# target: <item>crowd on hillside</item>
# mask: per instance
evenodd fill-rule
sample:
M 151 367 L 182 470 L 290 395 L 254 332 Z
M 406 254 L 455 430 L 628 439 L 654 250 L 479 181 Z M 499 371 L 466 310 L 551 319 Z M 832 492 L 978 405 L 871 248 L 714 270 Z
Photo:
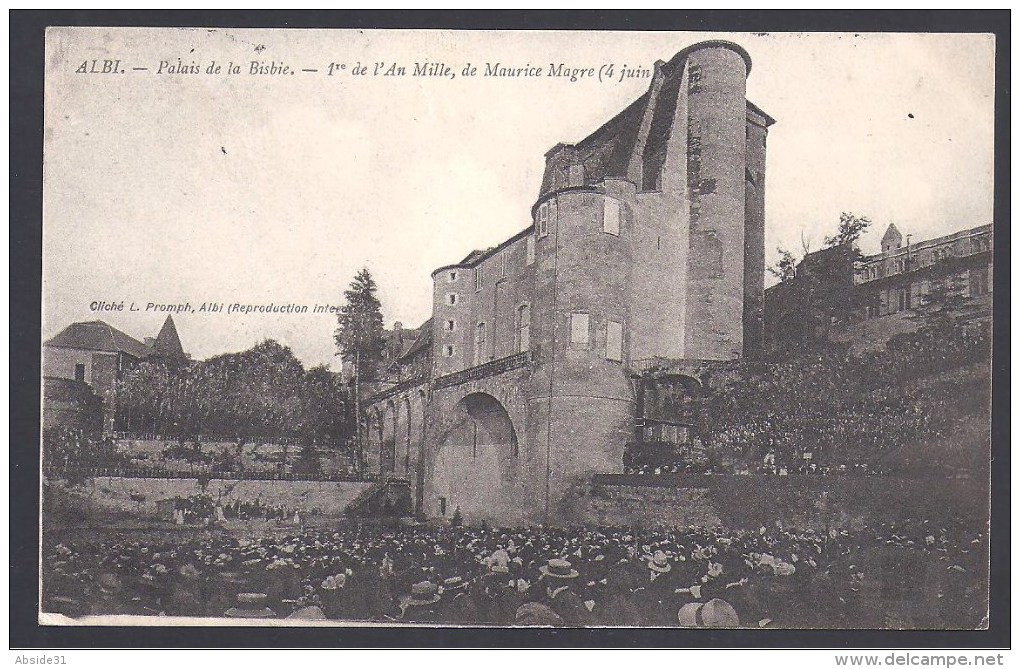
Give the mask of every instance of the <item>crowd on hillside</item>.
M 207 535 L 183 543 L 100 537 L 47 545 L 43 553 L 44 610 L 68 615 L 103 614 L 303 618 L 473 625 L 798 627 L 859 627 L 888 624 L 890 615 L 907 624 L 976 625 L 981 616 L 985 534 L 966 525 L 939 527 L 919 520 L 858 530 L 796 531 L 781 526 L 735 531 L 698 527 L 655 532 L 621 528 L 555 529 L 537 527 L 520 530 L 462 527 L 368 527 L 298 533 L 278 538 L 243 539 Z
M 772 474 L 831 474 L 870 475 L 888 473 L 887 455 L 905 444 L 934 442 L 950 432 L 960 416 L 988 409 L 988 370 L 968 364 L 988 358 L 990 341 L 985 330 L 975 329 L 941 339 L 924 332 L 896 338 L 886 351 L 860 356 L 819 355 L 790 362 L 763 365 L 700 400 L 703 418 L 698 437 L 706 457 L 668 444 L 659 449 L 636 449 L 624 459 L 625 472 L 644 474 L 730 472 Z

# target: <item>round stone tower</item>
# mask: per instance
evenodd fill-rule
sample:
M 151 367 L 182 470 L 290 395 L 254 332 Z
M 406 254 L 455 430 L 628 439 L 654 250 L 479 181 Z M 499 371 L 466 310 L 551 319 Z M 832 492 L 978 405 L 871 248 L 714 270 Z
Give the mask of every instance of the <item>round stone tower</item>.
M 687 179 L 689 210 L 689 241 L 685 357 L 690 359 L 721 360 L 738 358 L 742 355 L 743 341 L 746 114 L 746 78 L 750 68 L 750 59 L 742 47 L 726 42 L 705 42 L 692 47 L 686 58 L 684 84 L 687 89 L 688 126 L 687 131 Z

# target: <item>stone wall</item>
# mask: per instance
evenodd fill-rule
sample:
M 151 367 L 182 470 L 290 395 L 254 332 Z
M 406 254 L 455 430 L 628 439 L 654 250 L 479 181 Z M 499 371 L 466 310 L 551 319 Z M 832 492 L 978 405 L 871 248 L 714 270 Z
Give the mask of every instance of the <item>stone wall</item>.
M 977 527 L 985 526 L 989 514 L 987 481 L 963 478 L 934 481 L 891 477 L 681 475 L 655 477 L 628 475 L 604 475 L 595 477 L 591 483 L 576 487 L 563 502 L 560 515 L 563 523 L 588 523 L 601 525 L 677 526 L 701 525 L 751 529 L 781 521 L 784 525 L 823 530 L 830 526 L 858 528 L 877 522 L 902 522 L 909 518 L 926 518 L 936 522 L 962 518 Z
M 372 484 L 345 482 L 279 481 L 240 481 L 212 480 L 204 491 L 215 499 L 222 498 L 225 503 L 236 500 L 249 502 L 259 499 L 267 505 L 279 505 L 313 514 L 340 515 L 348 504 Z M 186 497 L 203 493 L 196 479 L 164 479 L 99 477 L 87 484 L 81 493 L 73 493 L 85 505 L 95 511 L 106 512 L 128 512 L 143 515 L 157 515 L 160 502 L 179 496 Z M 131 495 L 143 496 L 145 500 L 136 504 Z

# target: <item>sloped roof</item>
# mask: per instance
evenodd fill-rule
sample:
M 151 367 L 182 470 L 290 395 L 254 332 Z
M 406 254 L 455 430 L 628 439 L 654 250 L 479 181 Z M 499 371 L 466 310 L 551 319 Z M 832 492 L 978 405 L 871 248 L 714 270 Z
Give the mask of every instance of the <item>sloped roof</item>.
M 154 342 L 152 347 L 155 353 L 165 357 L 183 358 L 185 355 L 172 315 L 168 315 L 161 329 Z
M 73 323 L 45 343 L 45 346 L 97 351 L 122 352 L 140 359 L 147 357 L 152 353 L 152 349 L 136 339 L 100 320 Z
M 597 184 L 607 178 L 626 178 L 631 158 L 638 146 L 641 124 L 647 109 L 652 108 L 651 124 L 641 157 L 648 180 L 654 181 L 663 166 L 688 55 L 702 48 L 721 46 L 735 51 L 745 59 L 747 72 L 750 73 L 750 58 L 744 48 L 729 42 L 713 40 L 696 44 L 681 50 L 668 61 L 658 63 L 660 82 L 657 90 L 653 86 L 636 100 L 596 130 L 573 146 L 564 144 L 557 145 L 550 154 L 562 148 L 573 153 L 572 160 L 584 165 L 585 185 Z M 750 101 L 746 101 L 746 106 L 768 126 L 776 123 L 774 119 Z M 553 176 L 547 171 L 543 178 L 542 193 L 553 191 Z M 640 189 L 646 184 L 637 184 Z
M 432 324 L 433 320 L 431 317 L 417 329 L 417 336 L 411 345 L 400 357 L 400 359 L 408 358 L 431 345 L 432 337 Z
M 902 235 L 894 223 L 890 223 L 882 237 L 882 242 L 884 243 L 887 241 L 898 240 L 902 239 Z

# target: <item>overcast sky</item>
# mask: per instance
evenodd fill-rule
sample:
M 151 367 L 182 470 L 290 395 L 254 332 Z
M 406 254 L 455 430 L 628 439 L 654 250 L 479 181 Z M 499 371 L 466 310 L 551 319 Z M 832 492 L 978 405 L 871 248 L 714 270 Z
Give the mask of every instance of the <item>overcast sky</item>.
M 977 35 L 633 33 L 56 29 L 48 33 L 45 125 L 43 335 L 49 338 L 71 322 L 100 318 L 138 338 L 155 335 L 167 314 L 144 311 L 147 303 L 337 304 L 356 270 L 367 265 L 378 282 L 386 322 L 415 327 L 431 315 L 431 270 L 501 241 L 528 226 L 548 149 L 558 142 L 577 142 L 644 92 L 648 78 L 605 82 L 545 77 L 504 79 L 481 77 L 484 64 L 589 67 L 645 67 L 703 39 L 726 38 L 745 46 L 753 60 L 747 96 L 778 120 L 768 137 L 766 249 L 770 262 L 778 245 L 800 250 L 802 236 L 816 250 L 844 210 L 871 217 L 875 224 L 861 246 L 871 253 L 890 221 L 916 241 L 991 222 L 993 194 L 994 37 Z M 332 363 L 334 318 L 328 315 L 239 315 L 184 313 L 174 316 L 185 348 L 197 358 L 244 349 L 265 338 L 277 338 L 307 364 Z M 349 72 L 357 62 L 407 65 L 425 61 L 447 63 L 457 77 L 354 77 Z M 91 59 L 119 59 L 124 74 L 81 74 L 74 71 Z M 251 60 L 297 68 L 295 75 L 250 75 Z M 93 312 L 93 301 L 136 303 L 139 312 Z M 204 75 L 212 60 L 242 64 L 240 75 Z M 204 74 L 158 74 L 160 60 L 176 66 L 178 57 Z M 460 76 L 467 63 L 480 67 L 478 77 Z M 345 65 L 345 71 L 327 77 L 330 62 Z

